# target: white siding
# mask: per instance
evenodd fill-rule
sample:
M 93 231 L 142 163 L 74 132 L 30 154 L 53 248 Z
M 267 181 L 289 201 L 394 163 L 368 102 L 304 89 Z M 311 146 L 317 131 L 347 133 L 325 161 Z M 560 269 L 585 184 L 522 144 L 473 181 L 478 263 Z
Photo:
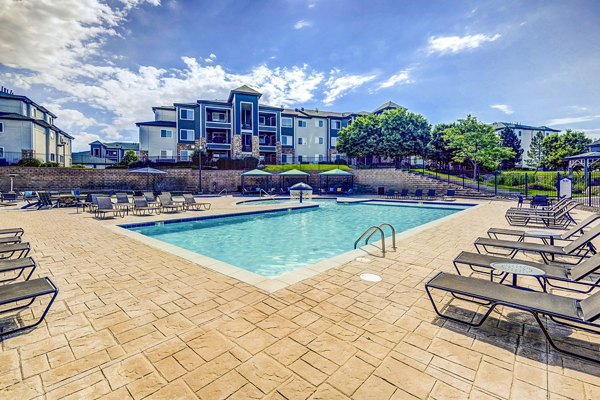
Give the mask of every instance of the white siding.
M 178 134 L 176 131 L 175 127 L 142 126 L 140 126 L 139 129 L 140 151 L 147 151 L 150 157 L 155 157 L 160 155 L 161 150 L 168 150 L 172 151 L 172 154 L 177 154 L 177 138 Z M 161 131 L 164 129 L 172 130 L 172 138 L 161 138 Z
M 176 111 L 174 110 L 159 109 L 155 109 L 154 114 L 155 112 L 155 121 L 170 121 L 175 122 L 176 120 Z
M 22 105 L 22 103 L 20 100 L 6 99 L 0 99 L 0 112 L 14 113 L 22 115 L 25 115 Z
M 307 123 L 305 128 L 298 126 L 297 118 L 295 121 L 295 131 L 296 135 L 294 144 L 296 156 L 301 156 L 307 160 L 313 162 L 316 154 L 320 155 L 322 160 L 327 159 L 328 149 L 327 128 L 328 124 L 325 118 L 314 118 L 310 119 L 304 119 Z M 305 138 L 305 145 L 298 145 L 298 138 Z M 323 144 L 318 144 L 318 137 L 323 137 Z M 323 127 L 318 127 L 318 122 L 319 120 L 323 121 Z
M 22 149 L 32 149 L 32 135 L 31 131 L 32 127 L 32 123 L 29 121 L 12 120 L 2 119 L 0 121 L 4 126 L 4 132 L 0 134 L 0 147 L 4 147 L 5 154 L 9 152 L 12 153 L 21 153 Z

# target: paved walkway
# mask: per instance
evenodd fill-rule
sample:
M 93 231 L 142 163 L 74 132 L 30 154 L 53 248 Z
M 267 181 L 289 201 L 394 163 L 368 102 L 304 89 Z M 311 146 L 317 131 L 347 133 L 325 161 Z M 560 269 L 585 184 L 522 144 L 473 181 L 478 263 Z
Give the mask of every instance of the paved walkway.
M 0 355 L 0 398 L 15 399 L 44 398 L 189 399 L 410 399 L 414 398 L 533 399 L 600 399 L 600 367 L 558 355 L 550 349 L 530 315 L 502 309 L 478 330 L 436 318 L 422 285 L 438 270 L 451 271 L 451 259 L 462 249 L 473 249 L 472 242 L 490 226 L 506 226 L 502 216 L 508 203 L 496 201 L 459 215 L 438 226 L 400 241 L 398 250 L 385 258 L 363 257 L 271 294 L 113 232 L 102 222 L 67 209 L 32 212 L 0 210 L 0 228 L 20 226 L 27 230 L 24 239 L 32 243 L 39 276 L 50 275 L 60 289 L 60 295 L 45 322 L 33 331 L 3 340 Z M 214 200 L 213 213 L 233 208 L 230 198 Z M 359 280 L 360 273 L 375 272 L 384 278 L 375 284 Z M 590 341 L 588 335 L 577 333 L 575 337 Z M 590 345 L 597 355 L 598 344 Z

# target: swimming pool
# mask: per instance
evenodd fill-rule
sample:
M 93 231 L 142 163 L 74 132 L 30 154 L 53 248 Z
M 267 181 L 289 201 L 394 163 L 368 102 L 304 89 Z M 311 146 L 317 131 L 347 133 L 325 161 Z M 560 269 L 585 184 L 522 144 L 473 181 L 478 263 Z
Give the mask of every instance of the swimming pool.
M 349 204 L 340 204 L 332 200 L 315 202 L 319 207 L 283 211 L 176 222 L 124 227 L 141 234 L 224 262 L 262 276 L 271 278 L 352 250 L 355 240 L 370 226 L 386 222 L 392 224 L 398 233 L 464 210 L 469 205 L 435 206 L 410 206 L 380 202 L 364 202 Z

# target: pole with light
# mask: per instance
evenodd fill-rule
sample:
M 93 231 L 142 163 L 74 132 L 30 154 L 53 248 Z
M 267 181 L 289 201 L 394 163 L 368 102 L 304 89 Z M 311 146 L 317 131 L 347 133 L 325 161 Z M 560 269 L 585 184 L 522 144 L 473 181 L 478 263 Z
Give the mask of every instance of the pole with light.
M 199 190 L 199 194 L 203 193 L 202 192 L 202 165 L 201 161 L 202 153 L 202 149 L 203 149 L 201 145 L 198 145 L 197 147 L 198 153 L 198 158 L 199 176 L 199 180 L 198 184 Z M 192 145 L 192 149 L 194 149 L 196 146 Z

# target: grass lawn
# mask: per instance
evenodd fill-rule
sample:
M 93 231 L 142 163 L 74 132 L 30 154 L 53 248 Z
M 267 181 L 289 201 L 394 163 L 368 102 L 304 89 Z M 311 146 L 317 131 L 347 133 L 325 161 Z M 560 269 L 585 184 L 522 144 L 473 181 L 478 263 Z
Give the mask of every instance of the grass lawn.
M 346 165 L 320 164 L 282 164 L 280 165 L 269 165 L 264 168 L 265 171 L 288 171 L 294 169 L 302 171 L 326 171 L 338 168 L 342 170 L 348 171 L 353 170 Z

